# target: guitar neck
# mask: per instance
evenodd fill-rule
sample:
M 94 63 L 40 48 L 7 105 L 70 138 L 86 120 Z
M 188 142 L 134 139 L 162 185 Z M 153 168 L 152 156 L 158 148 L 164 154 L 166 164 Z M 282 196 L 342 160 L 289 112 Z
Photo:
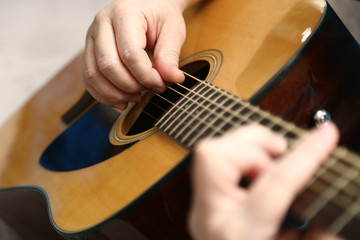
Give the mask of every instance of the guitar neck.
M 183 94 L 170 87 L 171 90 L 183 96 L 155 123 L 157 128 L 188 148 L 191 149 L 198 140 L 223 134 L 242 125 L 250 123 L 258 123 L 282 135 L 288 140 L 290 149 L 296 140 L 303 135 L 306 131 L 247 102 L 209 83 L 199 82 L 194 88 Z M 303 191 L 299 194 L 292 207 L 294 214 L 303 220 L 311 221 L 335 233 L 339 232 L 344 228 L 353 224 L 358 221 L 358 214 L 360 210 L 360 204 L 356 201 L 360 196 L 354 189 L 360 184 L 360 177 L 359 173 L 360 165 L 359 156 L 342 147 L 338 147 L 320 167 L 307 184 Z
M 191 149 L 198 140 L 205 137 L 211 137 L 223 134 L 242 125 L 250 123 L 258 123 L 286 137 L 290 141 L 300 137 L 306 132 L 298 127 L 257 107 L 252 105 L 248 102 L 242 100 L 234 95 L 223 90 L 209 83 L 200 82 L 192 89 L 187 89 L 188 93 L 185 95 L 170 87 L 171 90 L 183 97 L 178 101 L 159 119 L 155 125 L 157 128 L 188 148 Z

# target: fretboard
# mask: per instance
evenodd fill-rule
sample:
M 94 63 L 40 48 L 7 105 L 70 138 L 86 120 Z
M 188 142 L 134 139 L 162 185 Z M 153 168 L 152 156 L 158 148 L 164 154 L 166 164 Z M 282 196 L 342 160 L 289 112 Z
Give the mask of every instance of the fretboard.
M 171 137 L 180 143 L 191 149 L 198 140 L 205 137 L 211 137 L 216 135 L 220 135 L 241 125 L 249 123 L 258 123 L 267 127 L 285 136 L 290 139 L 298 138 L 304 131 L 294 125 L 274 116 L 263 110 L 246 102 L 235 96 L 213 85 L 207 83 L 198 84 L 171 107 L 156 124 L 157 128 Z
M 242 125 L 250 123 L 258 123 L 288 138 L 290 148 L 295 140 L 305 133 L 304 130 L 249 103 L 211 84 L 202 82 L 182 96 L 155 124 L 158 129 L 190 149 L 199 139 L 223 134 Z M 341 233 L 345 236 L 360 236 L 360 230 L 357 226 L 360 222 L 360 199 L 360 160 L 359 156 L 339 146 L 319 169 L 296 199 L 291 209 L 301 220 L 308 220 L 335 233 Z

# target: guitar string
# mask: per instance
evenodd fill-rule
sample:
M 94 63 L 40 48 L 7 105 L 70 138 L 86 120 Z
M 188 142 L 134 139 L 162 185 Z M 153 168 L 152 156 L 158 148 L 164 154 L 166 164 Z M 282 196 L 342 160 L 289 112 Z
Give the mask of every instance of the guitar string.
M 206 85 L 210 87 L 216 91 L 221 92 L 227 94 L 227 96 L 241 104 L 244 105 L 242 100 L 211 84 L 203 81 L 185 72 L 184 73 L 184 74 L 192 78 L 202 84 Z M 237 113 L 233 111 L 230 109 L 224 108 L 223 106 L 200 94 L 180 84 L 178 84 L 178 85 L 186 90 L 195 94 L 201 97 L 223 109 L 233 114 L 234 115 L 229 117 L 237 117 L 244 118 L 241 116 L 237 116 Z M 273 116 L 272 117 L 272 118 L 276 118 L 279 122 L 275 123 L 278 124 L 284 124 L 280 127 L 283 127 L 285 131 L 289 131 L 291 134 L 291 130 L 287 129 L 286 129 L 285 125 L 289 125 L 293 128 L 296 128 L 300 133 L 299 135 L 303 134 L 303 130 L 297 127 L 293 124 L 291 124 L 285 121 L 280 118 Z M 263 117 L 267 112 L 261 109 L 250 104 L 246 106 L 248 109 L 253 110 L 253 113 L 260 113 Z M 355 164 L 356 163 L 352 161 L 348 161 L 348 159 L 341 159 L 341 158 L 337 160 L 339 160 L 348 163 L 352 165 L 358 165 L 355 167 L 359 170 L 360 170 L 359 165 Z M 231 120 L 231 118 L 224 119 L 222 116 L 220 116 L 224 121 L 229 120 L 227 121 L 233 125 L 233 126 L 237 126 L 236 123 Z M 256 122 L 260 123 L 261 121 L 257 121 L 253 119 L 245 118 L 246 119 L 242 119 L 246 122 Z M 180 93 L 170 87 L 169 88 L 174 91 L 178 94 L 185 98 L 189 98 L 188 97 L 181 93 Z M 204 106 L 200 105 L 196 102 L 191 99 L 190 99 L 193 103 L 197 104 L 202 107 Z M 336 155 L 334 156 L 338 158 L 338 154 L 334 154 Z M 212 111 L 212 113 L 216 114 L 216 112 Z M 174 105 L 174 104 L 169 101 L 170 103 Z M 265 124 L 266 127 L 270 127 L 268 126 Z M 207 109 L 209 108 L 204 107 Z M 270 120 L 272 119 L 267 119 Z
M 158 94 L 155 94 L 159 97 L 171 104 L 175 107 L 183 111 L 184 112 L 188 113 L 188 115 L 192 116 L 209 128 L 211 128 L 216 131 L 216 132 L 221 134 L 225 134 L 225 132 L 221 129 L 216 129 L 215 126 L 211 125 L 210 125 L 202 119 L 200 118 L 196 115 L 192 113 L 191 113 L 185 109 L 182 108 L 178 106 L 174 103 L 162 96 Z M 170 87 L 168 87 L 169 89 L 182 96 L 185 98 L 189 98 L 181 93 L 180 93 L 174 89 Z M 193 103 L 196 102 L 191 99 L 190 100 L 194 101 L 193 102 Z M 200 104 L 199 106 L 201 106 Z
M 192 78 L 202 84 L 206 85 L 210 87 L 216 91 L 224 93 L 233 100 L 234 100 L 243 105 L 244 101 L 237 97 L 225 91 L 220 88 L 217 88 L 216 86 L 209 83 L 203 81 L 185 72 L 182 72 L 186 75 Z M 297 129 L 295 130 L 301 133 L 295 137 L 299 137 L 307 131 L 300 128 L 299 128 L 295 125 L 284 120 L 278 117 L 270 115 L 271 116 L 279 121 L 275 124 L 280 124 L 283 129 L 292 133 L 288 128 L 287 130 L 286 125 L 291 127 L 293 129 Z M 232 118 L 238 114 L 230 109 L 225 108 L 221 105 L 215 102 L 212 102 L 212 100 L 203 95 L 200 94 L 180 84 L 177 84 L 181 87 L 205 99 L 210 102 L 211 102 L 224 110 L 228 110 L 233 114 Z M 265 118 L 267 112 L 257 107 L 250 104 L 246 106 L 246 107 L 251 110 L 255 113 L 260 113 L 260 115 L 264 116 L 265 114 Z M 357 165 L 357 169 L 359 169 L 360 171 L 360 165 L 354 163 L 357 163 L 353 161 L 344 161 L 354 166 L 355 165 Z M 259 122 L 253 119 L 252 119 L 248 121 L 252 122 L 251 121 L 260 123 Z M 230 117 L 229 121 L 233 123 L 234 123 Z M 182 93 L 181 96 L 186 97 Z M 248 118 L 244 120 L 247 122 Z M 264 125 L 268 128 L 270 126 Z M 285 134 L 278 132 L 279 133 L 283 135 Z M 343 160 L 347 160 L 349 159 L 345 159 Z M 197 104 L 196 101 L 195 104 Z M 270 120 L 272 119 L 267 119 Z
M 338 164 L 339 160 L 341 162 L 349 163 L 350 164 L 356 168 L 358 170 L 360 170 L 359 166 L 360 166 L 359 164 L 355 164 L 358 162 L 350 161 L 342 156 L 339 159 L 339 155 L 345 155 L 342 150 L 342 153 L 338 153 L 339 151 L 339 147 L 336 149 L 338 150 L 334 157 L 337 161 Z M 213 85 L 203 81 L 185 72 L 182 72 L 186 75 L 194 79 L 203 84 L 205 84 L 216 90 L 218 90 L 216 89 L 222 90 Z M 251 105 L 247 106 L 249 108 L 256 109 L 254 112 L 262 113 L 266 113 L 266 111 L 264 111 L 261 109 L 257 108 L 254 106 L 250 104 Z M 233 95 L 228 93 L 225 91 L 224 91 L 227 95 L 236 100 L 239 99 Z M 341 172 L 336 171 L 336 169 L 338 168 L 330 168 L 336 172 L 341 174 L 339 175 L 342 176 Z M 191 89 L 189 89 L 184 86 L 181 87 L 186 88 L 186 90 L 191 91 Z M 282 123 L 287 123 L 287 122 L 281 119 L 280 119 Z M 281 126 L 287 130 L 284 126 Z M 343 165 L 345 164 L 341 164 L 344 166 L 342 167 L 347 167 Z M 360 183 L 358 180 L 357 183 Z M 292 126 L 296 127 L 295 125 Z M 357 171 L 358 173 L 360 172 L 358 171 Z M 354 184 L 357 185 L 359 184 Z
M 192 93 L 202 98 L 211 103 L 220 109 L 225 110 L 225 112 L 232 114 L 229 118 L 224 117 L 213 110 L 209 108 L 198 103 L 184 94 L 180 92 L 169 86 L 168 88 L 179 95 L 189 100 L 196 105 L 201 107 L 210 112 L 227 123 L 232 125 L 232 127 L 236 127 L 240 125 L 231 119 L 235 117 L 242 119 L 242 121 L 247 123 L 256 122 L 260 123 L 261 122 L 254 119 L 248 118 L 244 118 L 244 116 L 240 115 L 229 108 L 226 108 L 216 102 L 213 102 L 211 99 L 207 98 L 200 94 L 180 84 L 177 85 Z M 250 112 L 250 116 L 255 113 L 262 115 L 264 115 L 265 112 L 260 109 L 255 107 L 250 104 L 245 105 L 241 100 L 233 97 L 232 96 L 231 100 L 236 100 L 236 102 L 240 104 L 242 108 L 241 109 L 247 108 L 247 110 L 251 110 L 254 112 Z M 200 119 L 195 115 L 190 113 L 186 110 L 182 111 L 187 112 L 191 115 L 196 117 L 207 126 L 214 129 L 214 127 L 201 119 Z M 233 95 L 231 95 L 221 89 L 212 88 L 216 91 L 221 92 L 227 94 L 228 97 Z M 178 108 L 180 108 L 170 101 L 158 94 L 157 95 L 172 104 Z M 276 124 L 282 121 L 280 118 L 272 117 L 276 118 L 277 122 Z M 226 133 L 219 128 L 218 132 L 222 134 Z M 212 87 L 214 85 L 206 85 Z M 270 126 L 267 127 L 271 128 Z M 266 119 L 269 120 L 271 119 Z M 284 129 L 287 130 L 289 129 Z
M 204 84 L 204 82 L 186 73 L 185 74 L 191 77 Z M 174 103 L 173 103 L 167 99 L 161 96 L 158 97 L 160 97 L 164 99 L 164 100 L 169 102 L 170 104 L 174 105 Z M 209 84 L 208 85 L 210 86 L 216 90 L 217 90 L 213 85 Z M 245 119 L 245 121 L 249 122 L 249 119 Z M 339 175 L 337 176 L 343 177 L 343 175 Z M 182 94 L 181 95 L 183 96 L 187 98 L 187 97 Z M 193 91 L 191 90 L 190 90 L 186 88 L 189 91 Z M 333 169 L 338 169 L 336 168 L 330 168 Z M 181 85 L 179 85 L 182 87 L 185 87 Z M 231 94 L 230 96 L 233 98 L 233 97 Z M 211 125 L 210 127 L 214 129 Z M 336 158 L 338 160 L 342 160 L 337 158 Z M 354 181 L 351 182 L 354 184 Z M 180 94 L 177 92 L 176 90 L 177 94 Z M 195 92 L 195 94 L 199 94 L 197 93 Z M 216 103 L 215 103 L 215 104 L 219 105 Z M 191 114 L 191 115 L 195 116 L 192 114 Z M 223 133 L 223 131 L 220 132 Z M 172 87 L 171 89 L 173 90 Z M 153 118 L 155 119 L 154 116 Z M 207 100 L 209 100 L 208 98 Z M 176 107 L 178 107 L 177 105 Z M 327 180 L 326 182 L 328 182 Z M 341 190 L 340 188 L 339 190 Z
M 228 113 L 232 114 L 229 118 L 225 118 L 221 115 L 218 114 L 214 111 L 204 106 L 199 104 L 195 101 L 169 86 L 167 88 L 171 90 L 181 96 L 188 99 L 194 103 L 215 115 L 220 119 L 224 120 L 225 122 L 230 124 L 234 127 L 238 126 L 238 123 L 234 122 L 231 118 L 236 117 L 241 118 L 245 122 L 256 122 L 260 123 L 264 119 L 271 121 L 271 119 L 266 119 L 268 113 L 250 104 L 245 105 L 242 99 L 236 98 L 232 95 L 221 89 L 216 88 L 214 85 L 208 84 L 199 79 L 185 72 L 183 73 L 190 77 L 202 84 L 206 85 L 210 87 L 214 90 L 221 93 L 225 93 L 227 97 L 231 97 L 231 100 L 235 101 L 240 104 L 243 108 L 247 108 L 248 110 L 252 110 L 251 115 L 255 113 L 262 115 L 264 118 L 259 121 L 249 118 L 244 118 L 243 116 L 239 116 L 238 113 L 229 108 L 225 108 L 225 107 L 198 93 L 180 84 L 176 84 L 189 92 L 193 93 L 201 98 L 202 98 Z M 297 136 L 303 134 L 302 131 L 298 127 L 297 131 L 301 133 L 297 135 L 295 133 L 288 129 L 284 126 L 290 124 L 277 117 L 273 116 L 272 118 L 276 118 L 277 122 L 275 123 L 277 124 L 282 122 L 284 125 L 280 127 L 282 127 L 287 131 Z M 175 106 L 175 104 L 169 100 L 157 93 L 154 94 L 171 104 Z M 206 122 L 204 122 L 208 127 L 212 128 L 214 127 Z M 159 120 L 155 118 L 157 117 L 152 116 L 153 120 Z M 221 130 L 219 130 L 219 133 L 226 133 Z M 295 128 L 295 125 L 291 125 L 291 129 L 292 128 Z M 156 106 L 163 110 L 160 106 Z M 191 115 L 197 117 L 193 114 L 189 114 Z M 264 125 L 270 128 L 270 126 Z M 183 112 L 187 112 L 186 110 Z M 155 105 L 154 103 L 151 104 Z M 146 113 L 149 115 L 151 114 Z M 272 123 L 274 122 L 269 122 Z
M 346 173 L 349 173 L 347 176 L 352 176 L 349 178 L 345 178 L 346 185 L 345 185 L 341 188 L 337 188 L 335 185 L 331 184 L 327 188 L 331 187 L 333 188 L 338 190 L 336 191 L 340 194 L 346 186 L 349 186 L 350 184 L 357 185 L 356 183 L 359 183 L 359 181 L 355 182 L 355 180 L 359 180 L 360 179 L 356 177 L 359 175 L 359 171 L 349 168 L 348 167 Z M 345 206 L 345 211 L 346 209 L 348 214 L 352 215 L 351 219 L 355 217 L 359 219 L 359 216 L 356 214 L 359 214 L 359 211 L 355 211 L 349 212 Z M 326 202 L 334 202 L 337 195 L 335 194 L 334 196 L 326 197 Z M 339 173 L 341 174 L 335 174 L 338 180 L 339 179 L 344 179 L 344 174 Z M 341 159 L 340 159 L 333 156 L 333 160 L 334 159 L 337 164 Z M 324 208 L 326 204 L 324 204 L 319 208 L 317 210 L 319 213 L 320 209 Z M 336 202 L 337 205 L 344 208 L 344 205 L 340 204 Z M 350 175 L 350 170 L 354 172 L 355 170 L 355 174 L 351 174 Z M 192 77 L 192 76 L 186 73 L 183 73 L 190 77 Z M 333 170 L 337 168 L 331 168 L 331 167 L 329 168 Z M 351 193 L 347 193 L 347 194 L 351 196 Z M 353 201 L 353 205 L 357 202 Z M 324 194 L 319 194 L 324 197 Z M 326 166 L 325 169 L 329 169 Z M 327 176 L 323 176 L 322 178 L 326 177 Z M 332 183 L 328 181 L 327 181 L 325 182 Z M 326 172 L 324 173 L 330 173 L 328 172 L 324 171 Z M 318 175 L 317 178 L 319 178 Z M 342 193 L 342 194 L 346 194 L 344 193 Z M 358 199 L 358 198 L 359 197 L 355 198 Z M 200 81 L 202 80 L 197 80 Z
M 291 132 L 294 128 L 298 133 L 297 137 L 300 137 L 304 132 L 302 129 L 298 128 L 293 124 L 291 124 L 285 121 L 280 118 L 271 115 L 267 112 L 253 105 L 252 105 L 238 97 L 236 97 L 232 94 L 207 82 L 205 82 L 185 72 L 182 72 L 186 75 L 192 78 L 197 81 L 201 84 L 205 85 L 216 91 L 224 94 L 230 99 L 242 105 L 243 107 L 246 103 L 246 108 L 253 111 L 250 115 L 253 115 L 254 113 L 259 114 L 265 119 L 270 120 L 268 121 L 273 121 L 272 123 L 276 124 L 280 124 L 282 128 L 290 133 L 292 133 L 295 135 L 297 134 L 293 132 Z M 233 111 L 230 109 L 224 107 L 216 102 L 213 101 L 205 96 L 193 91 L 190 89 L 180 84 L 178 85 L 190 92 L 192 92 L 197 95 L 216 105 L 226 111 L 230 113 L 234 116 L 237 116 L 238 113 Z M 261 121 L 262 120 L 258 121 L 255 119 L 251 119 L 250 121 L 256 122 L 260 123 Z M 237 124 L 231 120 L 231 118 L 230 117 L 229 122 L 233 124 Z M 267 119 L 268 116 L 273 119 Z M 269 127 L 271 126 L 266 126 L 270 128 L 274 127 L 275 126 Z M 290 129 L 286 128 L 290 126 Z M 248 118 L 244 119 L 247 120 Z
M 337 196 L 340 194 L 346 194 L 341 191 L 344 189 L 340 188 L 338 189 L 339 194 L 335 196 L 330 196 L 330 199 L 328 196 L 324 196 L 323 192 L 322 190 L 318 191 L 316 188 L 314 191 L 314 185 L 312 185 L 308 187 L 308 189 L 312 189 L 312 191 L 316 193 L 316 192 L 320 194 L 318 195 L 326 200 L 326 202 L 332 203 L 333 205 L 335 200 L 335 204 L 344 209 L 346 209 L 346 207 L 344 207 L 344 204 L 337 202 L 335 198 Z M 347 213 L 352 215 L 352 218 L 356 218 L 359 219 L 358 213 L 357 213 L 346 211 L 349 212 Z M 318 209 L 316 209 L 318 213 L 319 212 L 321 208 L 322 209 L 328 205 L 325 205 L 327 204 L 323 205 Z M 312 179 L 314 182 L 317 177 L 319 180 L 319 176 L 314 175 L 312 178 Z M 174 103 L 165 98 L 163 99 L 167 101 L 172 105 L 176 105 Z M 333 187 L 333 188 L 337 189 L 336 187 L 332 186 L 333 185 L 329 183 L 330 182 L 326 180 L 324 181 L 328 183 L 330 184 L 329 187 Z M 327 169 L 327 166 L 324 166 L 324 168 L 321 164 L 320 169 L 322 170 Z M 339 159 L 335 157 L 333 157 L 338 163 L 339 161 Z M 351 183 L 355 182 L 353 180 L 349 179 L 349 182 Z M 159 108 L 162 109 L 161 107 L 151 102 L 151 103 L 155 105 Z M 340 178 L 344 176 L 340 174 L 341 175 L 338 175 Z M 153 119 L 157 120 L 155 117 L 151 116 Z M 325 176 L 321 176 L 320 179 L 324 177 L 327 177 Z M 349 195 L 351 196 L 351 194 L 347 194 Z M 162 96 L 159 97 L 163 98 Z M 178 106 L 175 107 L 179 108 Z M 325 164 L 327 162 L 326 160 Z M 197 80 L 200 81 L 202 80 Z
M 342 166 L 341 167 L 344 167 L 344 162 L 349 164 L 353 166 L 357 169 L 357 173 L 359 173 L 360 169 L 358 164 L 354 164 L 357 162 L 351 161 L 351 160 L 341 157 L 338 156 L 342 154 L 335 154 L 335 152 L 333 158 L 337 159 L 336 164 L 341 164 Z M 200 83 L 200 84 L 204 84 L 210 86 L 212 89 L 221 91 L 223 89 L 217 88 L 217 87 L 213 85 L 203 81 L 185 72 L 183 72 L 185 75 L 190 77 L 194 79 Z M 334 174 L 343 178 L 344 178 L 344 174 L 341 173 L 343 172 L 339 172 L 338 167 L 339 167 L 341 166 L 328 167 L 327 165 L 327 169 L 331 169 L 331 170 L 336 173 Z M 250 104 L 251 105 L 247 106 L 248 108 L 253 110 L 254 112 L 261 113 L 262 115 L 267 112 Z M 354 179 L 349 178 L 352 184 L 353 184 L 359 187 L 360 181 L 359 182 L 359 178 Z M 226 94 L 235 100 L 241 101 L 242 100 L 230 94 L 225 91 L 222 91 Z M 288 123 L 287 122 L 281 119 L 280 120 L 279 124 L 284 123 Z M 179 85 L 184 88 L 188 91 L 192 91 L 192 90 L 185 87 L 185 86 Z M 282 124 L 283 125 L 282 127 L 287 131 L 289 131 L 289 129 L 285 129 L 284 124 Z M 201 95 L 195 92 L 195 94 L 200 95 L 198 96 L 202 97 L 205 95 Z M 208 102 L 212 100 L 207 98 Z M 291 125 L 291 126 L 296 127 L 295 125 Z M 237 114 L 233 112 L 234 115 Z M 256 122 L 258 121 L 253 121 Z M 290 140 L 289 138 L 288 141 Z M 324 165 L 325 166 L 326 162 Z
M 348 223 L 352 218 L 360 219 L 358 215 L 355 215 L 360 211 L 355 211 L 357 212 L 346 210 L 348 208 L 342 204 L 338 202 L 335 202 L 335 204 L 344 209 L 345 209 L 346 213 L 346 215 L 350 215 L 348 218 Z M 310 188 L 314 192 L 320 193 L 320 196 L 323 196 L 323 194 L 321 194 L 325 191 L 318 189 L 313 189 L 315 185 L 311 185 L 310 187 L 308 183 L 308 189 Z M 162 107 L 152 102 L 149 103 L 153 104 L 156 107 L 164 111 L 166 110 L 162 108 Z M 314 211 L 317 213 L 321 211 L 319 210 L 327 206 L 323 205 Z M 150 114 L 145 111 L 143 111 L 147 114 L 152 118 L 155 120 L 157 120 L 157 118 Z M 333 202 L 334 198 L 334 197 L 324 199 L 327 201 Z M 339 220 L 338 219 L 334 219 L 336 220 L 330 225 L 329 229 L 334 227 L 333 226 L 335 222 Z M 329 183 L 330 179 L 326 179 L 326 182 Z M 352 204 L 352 205 L 356 204 L 355 199 Z M 313 217 L 317 215 L 316 214 L 312 214 Z M 308 217 L 307 217 L 306 219 L 313 219 Z M 339 228 L 336 230 L 342 229 L 342 228 L 343 227 Z M 339 159 L 334 158 L 335 161 Z M 354 176 L 356 175 L 354 174 L 349 174 Z M 167 99 L 163 99 L 163 100 L 168 101 Z M 169 101 L 170 103 L 174 105 L 173 103 Z M 342 190 L 344 188 L 342 188 L 338 190 Z M 352 169 L 348 169 L 346 170 L 350 170 Z M 343 224 L 344 226 L 347 224 Z M 356 198 L 357 200 L 359 199 L 357 198 Z M 355 171 L 357 170 L 352 170 Z M 322 176 L 325 177 L 327 176 Z
M 174 103 L 173 103 L 167 99 L 165 98 L 163 99 L 169 102 L 174 105 Z M 343 177 L 343 175 L 338 175 L 339 177 Z M 177 93 L 178 95 L 179 93 L 180 92 L 178 92 L 175 90 Z M 170 89 L 174 91 L 174 89 L 170 88 Z M 180 93 L 180 94 L 185 97 L 184 95 Z M 182 87 L 185 87 L 181 85 L 179 85 Z M 201 80 L 197 80 L 200 81 L 203 83 Z M 245 121 L 248 121 L 246 118 Z M 343 189 L 339 189 L 337 190 L 341 190 Z M 190 89 L 185 88 L 188 90 Z M 162 96 L 159 97 L 163 98 Z M 335 158 L 338 160 L 340 159 Z M 215 90 L 217 90 L 216 87 Z M 210 100 L 208 99 L 207 99 L 208 101 Z M 331 201 L 331 199 L 328 200 Z M 210 86 L 212 86 L 211 84 Z M 192 91 L 191 89 L 190 91 Z M 196 92 L 195 94 L 197 94 Z M 202 97 L 201 95 L 200 97 Z M 327 180 L 326 182 L 328 182 Z M 351 182 L 351 179 L 350 180 Z
M 204 82 L 186 73 L 183 74 L 185 74 L 190 77 L 191 77 L 196 80 L 202 84 L 206 84 Z M 180 108 L 167 99 L 157 94 L 155 94 L 167 101 L 171 104 L 178 108 Z M 334 197 L 328 198 L 325 196 L 326 200 L 327 198 L 329 202 L 333 202 Z M 218 91 L 218 89 L 214 86 L 210 84 L 207 85 L 214 89 L 216 90 L 214 91 Z M 325 197 L 320 193 L 324 191 L 322 191 L 312 190 L 316 192 L 318 192 L 321 196 Z M 349 213 L 352 214 L 354 217 L 359 218 L 359 216 L 355 215 L 357 213 Z M 234 98 L 233 96 L 224 91 L 226 94 L 232 98 Z M 186 88 L 188 91 L 193 92 L 193 91 Z M 239 100 L 238 98 L 234 99 L 238 102 Z M 342 159 L 334 158 L 338 161 Z M 187 98 L 189 97 L 187 97 L 182 94 L 179 95 L 181 95 Z M 247 122 L 250 120 L 246 119 L 244 120 Z M 339 177 L 343 177 L 343 175 L 338 175 Z M 152 116 L 151 117 L 156 120 L 157 119 Z M 178 84 L 179 86 L 184 87 L 184 86 Z M 320 168 L 323 168 L 323 165 L 321 165 Z M 340 204 L 340 207 L 345 207 Z M 199 94 L 195 92 L 196 96 L 197 95 Z M 170 88 L 170 89 L 174 91 L 174 89 Z M 215 101 L 215 105 L 219 105 L 216 103 Z M 350 178 L 350 182 L 354 182 L 351 180 Z M 342 191 L 340 190 L 343 190 L 339 188 L 338 190 Z M 199 97 L 203 97 L 202 95 Z M 212 102 L 211 98 L 210 101 L 211 102 Z M 325 182 L 329 182 L 327 181 L 325 180 Z M 219 106 L 222 107 L 223 109 L 223 106 Z M 207 99 L 208 101 L 210 100 L 208 99 Z M 337 188 L 335 187 L 334 187 L 335 189 Z M 242 104 L 241 101 L 240 103 Z M 323 208 L 322 206 L 321 209 Z M 219 90 L 221 90 L 220 88 Z M 178 94 L 180 93 L 176 93 Z M 157 107 L 159 107 L 158 105 Z M 231 110 L 230 108 L 229 110 Z M 192 113 L 191 115 L 193 115 Z M 221 132 L 223 132 L 222 130 Z M 346 158 L 345 160 L 347 160 Z M 318 176 L 317 178 L 319 178 Z M 230 120 L 231 122 L 231 119 Z M 331 188 L 331 185 L 330 186 Z
M 351 169 L 347 167 L 347 165 L 343 163 L 342 158 L 337 157 L 336 155 L 345 155 L 346 154 L 335 154 L 335 156 L 333 156 L 333 159 L 337 159 L 335 164 L 330 163 L 330 161 L 327 161 L 322 164 L 325 166 L 321 166 L 322 170 L 327 169 L 333 170 L 331 172 L 327 172 L 325 173 L 330 174 L 335 171 L 334 175 L 336 176 L 345 177 L 342 173 L 348 170 L 357 171 L 355 172 L 359 173 L 359 169 L 358 167 L 352 168 Z M 351 181 L 350 183 L 357 186 L 358 187 L 360 186 L 360 182 L 358 181 Z M 162 100 L 166 101 L 175 106 L 176 105 L 167 99 L 160 96 L 158 97 L 160 97 L 164 99 Z M 164 111 L 166 110 L 157 105 L 151 102 L 152 104 L 161 109 Z M 197 116 L 188 112 L 188 114 L 194 116 L 195 118 L 199 118 Z M 345 176 L 355 176 L 355 174 L 349 174 Z M 329 180 L 324 181 L 328 183 L 331 185 L 331 184 L 330 180 Z M 152 115 L 153 120 L 159 120 L 154 117 Z M 314 178 L 318 178 L 318 175 L 314 175 Z M 346 194 L 351 195 L 351 192 Z M 324 177 L 326 178 L 328 176 L 323 176 L 324 179 Z M 289 142 L 292 139 L 288 139 Z M 344 189 L 340 189 L 338 190 L 342 190 Z M 176 106 L 176 107 L 180 108 L 177 106 Z M 355 179 L 358 180 L 360 179 Z
M 205 82 L 189 74 L 184 72 L 186 75 L 201 83 L 202 84 L 207 85 L 214 89 L 215 90 L 220 92 L 221 90 L 229 96 L 231 96 L 233 100 L 235 100 L 239 101 L 239 99 L 234 97 L 233 95 L 229 94 L 221 89 L 217 88 L 213 85 Z M 186 89 L 186 90 L 191 92 L 205 99 L 210 102 L 212 102 L 211 99 L 206 98 L 190 89 L 189 89 L 184 86 L 180 84 L 177 85 L 179 86 Z M 251 109 L 252 107 L 252 111 L 255 108 L 254 112 L 264 114 L 265 111 L 261 110 L 260 108 L 256 108 L 250 104 L 251 105 L 245 106 Z M 231 110 L 232 109 L 227 109 L 220 105 L 215 102 L 212 103 L 226 110 L 230 110 L 230 112 L 234 115 L 230 117 L 237 117 L 244 118 L 241 116 L 236 116 L 236 113 Z M 339 160 L 336 153 L 334 157 L 337 157 L 338 160 L 342 161 L 346 160 L 344 161 L 353 165 L 354 165 L 354 161 L 346 161 L 349 159 L 342 159 L 341 157 Z M 156 93 L 155 94 L 164 100 L 175 106 L 175 104 L 169 100 L 160 95 Z M 177 91 L 170 87 L 167 88 L 169 88 L 185 98 L 189 98 L 183 94 Z M 251 122 L 250 118 L 246 118 L 242 120 L 246 122 Z M 235 127 L 237 126 L 230 118 L 229 122 Z M 190 114 L 187 110 L 183 110 L 196 118 L 198 118 L 195 114 Z M 214 129 L 213 126 L 209 125 L 205 122 L 207 126 Z M 279 118 L 278 118 L 281 122 L 286 123 L 285 121 Z M 193 103 L 197 104 L 194 100 L 190 99 Z M 229 119 L 224 119 L 221 115 L 220 117 L 224 120 L 228 120 Z M 224 133 L 224 131 L 220 131 L 220 133 Z M 238 103 L 243 104 L 242 102 L 238 102 Z M 217 113 L 213 111 L 212 111 L 212 113 Z M 200 118 L 200 121 L 204 122 Z M 360 169 L 358 167 L 356 168 L 360 170 Z M 198 105 L 202 107 L 204 106 Z M 255 122 L 257 121 L 252 120 Z M 261 112 L 258 111 L 260 110 Z

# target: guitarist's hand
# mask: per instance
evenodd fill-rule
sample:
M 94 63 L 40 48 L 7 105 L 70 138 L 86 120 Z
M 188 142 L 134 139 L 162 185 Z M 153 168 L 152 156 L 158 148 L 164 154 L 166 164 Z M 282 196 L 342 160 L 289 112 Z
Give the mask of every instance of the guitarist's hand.
M 252 126 L 244 127 L 222 137 L 203 141 L 195 149 L 192 177 L 194 193 L 189 222 L 190 231 L 195 239 L 204 239 L 211 240 L 219 239 L 228 240 L 251 239 L 300 239 L 300 232 L 293 229 L 285 232 L 279 232 L 279 228 L 288 209 L 296 194 L 305 184 L 323 160 L 337 144 L 338 132 L 334 124 L 329 125 L 312 131 L 293 149 L 276 162 L 272 160 L 282 154 L 287 147 L 284 139 L 264 128 L 259 126 Z M 307 230 L 307 239 L 335 239 L 336 237 L 317 230 Z M 242 176 L 247 176 L 254 180 L 249 188 L 241 188 L 238 184 Z
M 141 96 L 141 91 L 145 89 L 152 89 L 158 92 L 165 91 L 165 82 L 180 82 L 184 81 L 184 76 L 178 68 L 180 50 L 185 38 L 185 26 L 182 11 L 197 0 L 117 0 L 97 14 L 87 33 L 83 68 L 84 84 L 92 95 L 102 103 L 121 109 L 125 109 L 128 102 L 139 101 Z M 146 51 L 153 53 L 154 67 Z

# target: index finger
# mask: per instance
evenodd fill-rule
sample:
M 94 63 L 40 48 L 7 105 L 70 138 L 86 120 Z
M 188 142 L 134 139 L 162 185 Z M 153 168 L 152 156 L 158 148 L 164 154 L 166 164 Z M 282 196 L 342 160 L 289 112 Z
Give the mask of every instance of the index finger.
M 265 174 L 262 179 L 255 183 L 252 194 L 253 199 L 255 204 L 259 204 L 255 207 L 264 221 L 281 221 L 281 217 L 285 214 L 295 196 L 298 192 L 310 178 L 311 176 L 323 161 L 325 160 L 336 145 L 339 135 L 338 131 L 334 124 L 331 123 L 326 126 L 321 127 L 313 131 L 307 136 L 286 156 L 270 171 Z M 256 203 L 256 198 L 267 199 L 266 201 L 260 203 Z M 271 208 L 271 212 L 267 210 Z M 279 219 L 273 219 L 277 217 Z
M 145 87 L 157 90 L 164 89 L 165 85 L 157 71 L 153 68 L 151 60 L 145 50 L 147 42 L 147 38 L 146 34 L 148 30 L 148 23 L 142 13 L 137 13 L 129 11 L 127 17 L 113 19 L 116 36 L 116 41 L 120 57 L 122 61 L 138 82 Z

